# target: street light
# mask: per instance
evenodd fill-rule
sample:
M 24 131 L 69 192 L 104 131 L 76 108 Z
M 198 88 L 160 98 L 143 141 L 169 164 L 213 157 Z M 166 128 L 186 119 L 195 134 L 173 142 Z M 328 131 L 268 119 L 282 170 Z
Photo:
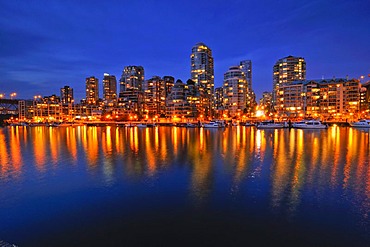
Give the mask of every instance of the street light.
M 13 96 L 14 98 L 17 94 L 14 92 L 10 94 L 10 98 L 13 99 Z
M 34 97 L 35 102 L 36 100 L 41 98 L 41 95 L 37 95 L 35 96 Z
M 0 94 L 0 99 L 5 98 L 5 94 Z

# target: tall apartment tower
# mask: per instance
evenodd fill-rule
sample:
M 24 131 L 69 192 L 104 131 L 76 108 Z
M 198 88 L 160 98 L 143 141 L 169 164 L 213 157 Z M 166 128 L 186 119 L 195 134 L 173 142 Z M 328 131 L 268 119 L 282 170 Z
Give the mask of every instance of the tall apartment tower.
M 299 57 L 289 56 L 278 60 L 273 67 L 273 97 L 272 102 L 274 106 L 279 102 L 276 102 L 278 92 L 281 85 L 285 84 L 289 84 L 295 81 L 301 81 L 306 79 L 306 63 L 303 57 Z
M 165 85 L 165 97 L 167 98 L 168 96 L 171 92 L 173 85 L 174 87 L 175 81 L 174 77 L 170 76 L 164 76 L 163 78 Z
M 148 80 L 145 80 L 143 84 L 145 107 L 145 109 L 146 113 L 149 117 L 162 116 L 166 114 L 166 93 L 165 82 L 161 77 L 157 76 L 154 76 Z
M 252 113 L 255 106 L 257 105 L 255 97 L 255 94 L 252 87 L 252 61 L 250 60 L 245 60 L 241 61 L 239 66 L 245 76 L 247 84 L 246 83 L 247 91 L 247 98 L 246 102 L 247 106 L 247 112 L 248 114 Z
M 221 117 L 222 114 L 224 109 L 223 104 L 224 99 L 223 92 L 223 87 L 217 87 L 216 89 L 215 87 L 214 101 L 215 113 L 216 111 L 215 117 L 217 118 Z
M 239 66 L 242 71 L 243 72 L 244 72 L 246 80 L 247 80 L 248 88 L 251 89 L 252 89 L 252 61 L 250 60 L 244 60 L 240 62 L 240 66 Z
M 117 101 L 117 81 L 115 76 L 107 73 L 104 73 L 103 84 L 103 99 L 105 106 L 112 107 L 116 105 Z
M 186 92 L 185 85 L 182 81 L 178 79 L 172 88 L 171 92 L 168 96 L 166 100 L 166 115 L 172 118 L 172 117 L 176 117 L 180 118 L 184 116 L 185 117 L 188 110 L 188 106 L 186 98 Z
M 192 53 L 190 57 L 191 59 L 191 78 L 199 88 L 201 92 L 201 99 L 202 105 L 201 110 L 204 114 L 207 117 L 212 115 L 213 106 L 212 105 L 213 101 L 214 87 L 214 61 L 212 55 L 212 50 L 203 43 L 197 43 L 192 49 Z
M 143 93 L 144 74 L 144 68 L 141 66 L 134 66 L 125 66 L 120 79 L 120 87 L 119 98 L 118 103 L 119 107 L 123 113 L 132 114 L 138 115 L 139 118 L 143 112 L 143 98 L 144 92 Z
M 129 90 L 135 90 L 142 91 L 142 85 L 144 81 L 144 68 L 141 66 L 125 66 L 120 79 L 120 93 Z
M 99 94 L 98 79 L 93 76 L 86 78 L 86 82 L 85 80 L 86 86 L 86 103 L 89 105 L 97 105 L 99 100 Z
M 243 113 L 247 106 L 247 82 L 245 76 L 243 72 L 240 68 L 240 66 L 232 66 L 224 75 L 223 96 L 224 104 L 226 112 L 232 117 L 240 115 Z
M 63 105 L 68 105 L 73 103 L 74 102 L 73 89 L 69 86 L 64 86 L 64 87 L 60 89 L 60 95 L 61 101 Z

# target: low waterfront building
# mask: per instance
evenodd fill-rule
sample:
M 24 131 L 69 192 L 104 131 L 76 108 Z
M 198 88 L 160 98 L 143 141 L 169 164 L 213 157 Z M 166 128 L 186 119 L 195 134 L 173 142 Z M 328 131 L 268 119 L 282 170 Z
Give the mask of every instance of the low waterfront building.
M 54 95 L 50 95 L 52 96 L 36 97 L 33 102 L 32 111 L 32 117 L 34 121 L 39 122 L 51 122 L 58 121 L 62 120 L 63 117 L 62 104 L 59 96 Z
M 320 117 L 324 119 L 336 119 L 340 120 L 351 119 L 357 116 L 359 112 L 360 100 L 360 84 L 359 80 L 353 79 L 337 79 L 323 80 L 318 80 L 298 81 L 287 84 L 281 85 L 277 94 L 277 104 L 274 106 L 278 116 L 294 118 L 299 117 L 311 117 L 315 118 Z
M 360 109 L 362 117 L 366 118 L 370 117 L 370 81 L 366 81 L 368 82 L 361 84 L 361 88 L 360 97 L 361 98 L 360 103 Z

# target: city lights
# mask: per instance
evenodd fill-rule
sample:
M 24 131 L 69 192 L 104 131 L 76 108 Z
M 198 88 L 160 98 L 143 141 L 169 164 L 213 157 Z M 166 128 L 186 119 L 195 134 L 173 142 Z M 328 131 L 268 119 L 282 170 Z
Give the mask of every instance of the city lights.
M 317 118 L 324 121 L 346 122 L 368 117 L 370 106 L 369 94 L 370 82 L 362 83 L 364 76 L 359 79 L 338 78 L 315 80 L 306 80 L 306 63 L 304 58 L 300 57 L 289 56 L 279 59 L 273 67 L 272 92 L 264 92 L 258 104 L 252 86 L 252 60 L 241 60 L 238 65 L 232 66 L 225 73 L 222 87 L 214 88 L 214 73 L 212 51 L 209 47 L 202 43 L 198 43 L 192 48 L 191 61 L 191 79 L 184 82 L 171 76 L 161 77 L 157 76 L 144 80 L 144 67 L 133 65 L 124 67 L 118 90 L 116 76 L 104 72 L 104 77 L 102 81 L 103 99 L 99 94 L 99 79 L 94 76 L 86 77 L 85 82 L 86 97 L 80 103 L 75 103 L 72 87 L 66 86 L 60 89 L 60 97 L 55 94 L 48 96 L 34 95 L 32 106 L 24 101 L 22 111 L 19 113 L 22 119 L 33 118 L 43 122 L 54 121 L 63 122 L 78 119 L 87 119 L 99 121 L 190 122 L 201 122 L 222 119 L 232 122 L 255 122 L 261 119 L 282 119 L 296 121 L 307 118 Z M 17 96 L 16 92 L 8 94 L 13 101 Z M 5 93 L 0 93 L 0 99 L 5 99 Z
M 10 94 L 10 98 L 13 99 L 15 96 L 16 98 L 17 93 L 14 92 Z

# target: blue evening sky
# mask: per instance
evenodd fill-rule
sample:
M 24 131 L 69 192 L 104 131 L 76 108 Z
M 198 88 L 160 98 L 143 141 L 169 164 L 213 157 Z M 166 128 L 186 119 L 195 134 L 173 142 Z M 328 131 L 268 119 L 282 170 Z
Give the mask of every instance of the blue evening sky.
M 305 57 L 307 64 L 307 79 L 316 79 L 348 76 L 353 79 L 370 73 L 370 0 L 327 0 L 323 1 L 307 0 L 231 0 L 227 1 L 211 0 L 166 0 L 150 1 L 134 0 L 128 1 L 38 0 L 0 0 L 0 93 L 16 92 L 20 98 L 31 98 L 35 95 L 44 95 L 59 94 L 59 89 L 65 85 L 73 86 L 76 99 L 84 98 L 84 85 L 86 76 L 96 76 L 101 81 L 105 72 L 116 75 L 118 81 L 125 65 L 143 65 L 146 79 L 156 75 L 171 75 L 178 79 L 185 81 L 190 77 L 190 58 L 191 48 L 198 42 L 203 42 L 212 49 L 215 63 L 215 86 L 222 86 L 223 76 L 230 66 L 238 64 L 240 60 L 251 59 L 253 64 L 253 87 L 259 99 L 263 91 L 272 91 L 272 67 L 278 59 L 289 55 Z

